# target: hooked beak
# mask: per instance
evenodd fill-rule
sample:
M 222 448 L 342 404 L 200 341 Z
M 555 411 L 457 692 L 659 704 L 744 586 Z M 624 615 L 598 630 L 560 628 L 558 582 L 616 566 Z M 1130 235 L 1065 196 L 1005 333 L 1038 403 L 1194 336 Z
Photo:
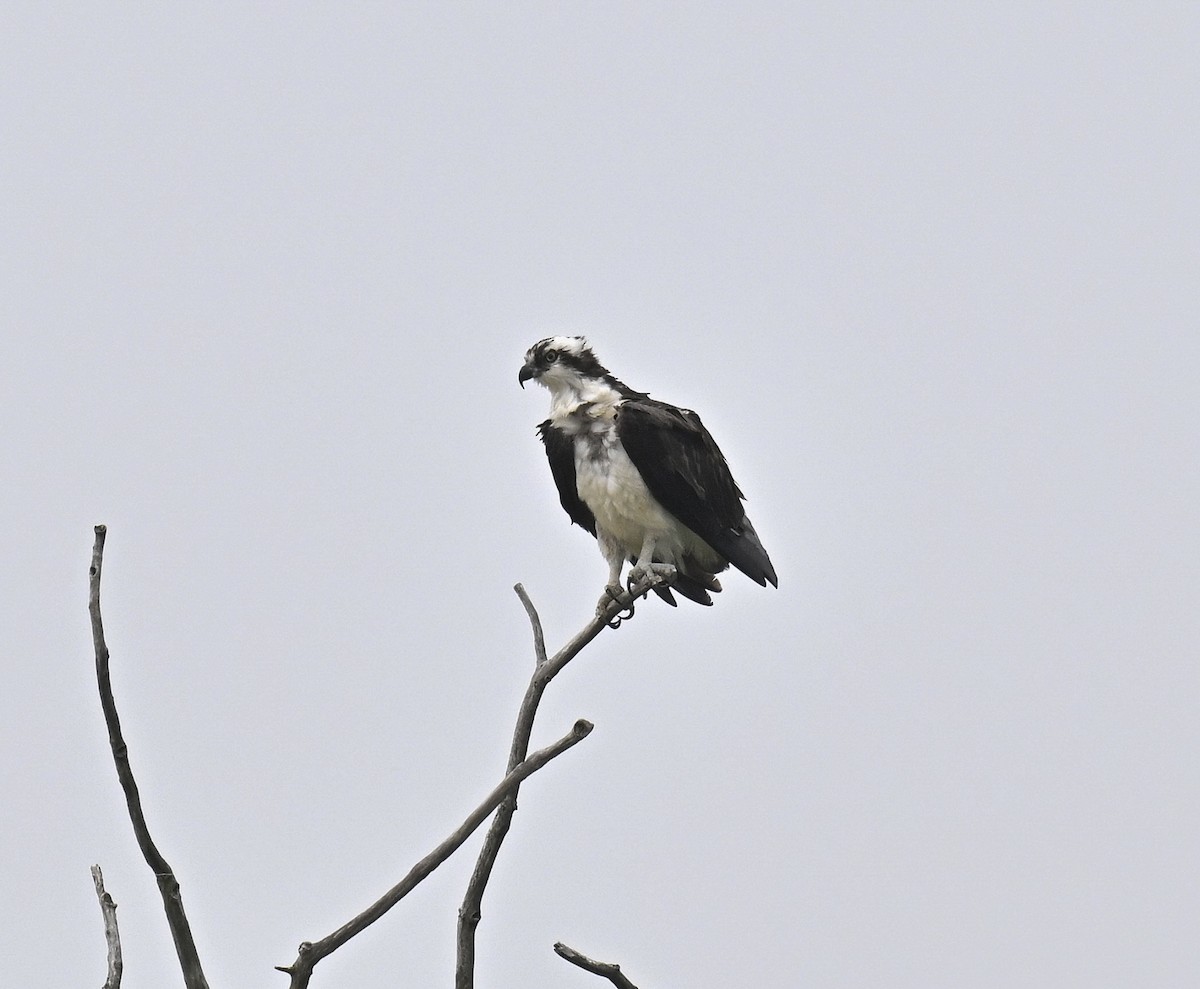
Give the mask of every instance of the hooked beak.
M 527 363 L 520 370 L 518 376 L 518 381 L 522 389 L 524 388 L 524 383 L 528 380 L 535 378 L 537 375 L 537 371 L 532 365 Z

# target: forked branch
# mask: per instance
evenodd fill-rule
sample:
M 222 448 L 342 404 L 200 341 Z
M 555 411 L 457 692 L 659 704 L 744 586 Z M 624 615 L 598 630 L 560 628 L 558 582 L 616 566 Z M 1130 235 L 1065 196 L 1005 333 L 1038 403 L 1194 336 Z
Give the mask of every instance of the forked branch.
M 528 595 L 519 583 L 514 588 L 526 610 L 532 626 L 537 664 L 520 706 L 510 750 L 508 765 L 510 770 L 524 759 L 529 745 L 533 724 L 542 695 L 552 679 L 587 645 L 605 628 L 623 611 L 631 611 L 633 603 L 656 587 L 670 583 L 670 578 L 660 573 L 650 572 L 614 600 L 552 657 L 547 658 L 540 619 Z M 475 933 L 482 916 L 482 898 L 517 805 L 517 791 L 516 787 L 499 806 L 480 851 L 459 914 L 455 989 L 474 989 Z
M 537 751 L 514 767 L 488 796 L 465 820 L 459 828 L 416 864 L 402 880 L 362 913 L 320 941 L 301 943 L 296 961 L 290 966 L 276 966 L 291 977 L 290 989 L 303 989 L 308 986 L 314 966 L 346 942 L 379 919 L 430 874 L 457 849 L 522 781 L 587 736 L 594 728 L 590 722 L 579 719 L 569 733 L 551 745 Z
M 93 636 L 97 677 L 100 697 L 118 777 L 123 790 L 136 839 L 146 861 L 155 875 L 187 989 L 207 989 L 207 985 L 182 902 L 180 888 L 172 870 L 153 842 L 142 809 L 137 785 L 130 764 L 127 746 L 123 737 L 113 694 L 109 666 L 109 652 L 105 642 L 100 607 L 100 586 L 106 526 L 97 524 L 90 572 L 89 610 Z
M 619 596 L 552 657 L 547 658 L 541 624 L 533 604 L 519 584 L 515 587 L 528 613 L 533 630 L 537 664 L 519 711 L 504 779 L 466 819 L 460 827 L 410 870 L 403 880 L 355 918 L 318 942 L 304 942 L 293 965 L 277 967 L 290 976 L 290 989 L 307 989 L 315 965 L 387 912 L 441 864 L 477 829 L 488 815 L 496 812 L 459 913 L 459 951 L 455 987 L 469 989 L 473 986 L 474 933 L 479 921 L 482 895 L 516 807 L 516 796 L 521 782 L 589 734 L 593 725 L 581 719 L 565 737 L 529 756 L 528 748 L 536 711 L 546 686 L 574 657 L 623 611 L 632 611 L 633 601 L 670 580 L 661 574 L 650 573 Z M 109 653 L 104 636 L 100 604 L 100 588 L 106 527 L 97 525 L 91 565 L 89 605 L 95 652 L 97 681 L 113 756 L 137 843 L 156 878 L 187 989 L 208 989 L 182 902 L 179 885 L 172 870 L 153 841 L 146 823 L 113 695 Z M 123 967 L 113 900 L 105 891 L 98 865 L 92 871 L 104 918 L 108 955 L 108 977 L 104 989 L 118 989 Z M 617 986 L 634 989 L 612 965 L 621 982 L 609 975 Z

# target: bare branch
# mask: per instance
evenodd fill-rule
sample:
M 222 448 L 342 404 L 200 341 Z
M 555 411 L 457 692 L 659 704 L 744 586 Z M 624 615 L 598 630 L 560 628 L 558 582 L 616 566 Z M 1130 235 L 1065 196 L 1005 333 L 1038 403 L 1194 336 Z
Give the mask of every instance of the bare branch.
M 458 848 L 522 781 L 587 736 L 594 726 L 585 720 L 578 720 L 568 734 L 549 746 L 537 751 L 514 767 L 477 808 L 468 816 L 460 827 L 415 865 L 403 879 L 366 910 L 321 941 L 301 943 L 296 961 L 290 966 L 276 966 L 278 970 L 291 976 L 290 989 L 303 989 L 308 986 L 312 971 L 317 963 L 380 918 L 430 874 Z
M 116 904 L 112 897 L 105 890 L 100 865 L 91 866 L 91 873 L 102 913 L 107 950 L 107 975 L 102 989 L 119 989 L 123 970 L 122 954 L 116 915 Z
M 517 583 L 514 588 L 526 610 L 530 620 L 533 632 L 536 662 L 539 666 L 545 663 L 547 659 L 542 625 L 538 613 L 522 584 Z
M 571 963 L 587 971 L 608 979 L 619 989 L 638 989 L 622 972 L 618 964 L 599 962 L 588 957 L 561 942 L 556 942 L 553 948 L 556 954 Z
M 104 637 L 100 605 L 100 586 L 106 526 L 98 525 L 94 528 L 95 540 L 90 571 L 90 594 L 89 605 L 95 653 L 96 669 L 99 691 L 118 777 L 124 793 L 135 836 L 144 857 L 155 875 L 187 989 L 208 989 L 181 898 L 180 888 L 171 868 L 153 842 L 142 810 L 138 788 L 130 765 L 127 747 L 123 737 L 112 689 L 109 666 L 109 654 Z
M 520 583 L 516 587 L 533 625 L 538 662 L 519 709 L 508 764 L 510 770 L 524 759 L 529 744 L 533 724 L 542 695 L 552 679 L 622 611 L 631 609 L 633 602 L 658 586 L 669 583 L 669 577 L 651 571 L 625 592 L 616 598 L 551 658 L 546 659 L 536 611 Z M 483 844 L 459 911 L 455 989 L 474 989 L 475 933 L 482 916 L 481 906 L 483 894 L 517 806 L 517 788 L 498 807 Z

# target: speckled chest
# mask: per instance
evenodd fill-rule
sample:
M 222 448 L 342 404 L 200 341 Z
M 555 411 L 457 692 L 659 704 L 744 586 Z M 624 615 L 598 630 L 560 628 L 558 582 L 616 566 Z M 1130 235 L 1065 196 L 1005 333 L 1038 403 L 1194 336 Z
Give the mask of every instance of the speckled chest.
M 617 405 L 587 405 L 575 410 L 557 423 L 573 437 L 576 485 L 578 495 L 593 513 L 598 525 L 622 541 L 634 545 L 639 544 L 647 530 L 658 530 L 667 526 L 670 522 L 661 506 L 649 491 L 641 475 L 622 446 L 616 426 Z

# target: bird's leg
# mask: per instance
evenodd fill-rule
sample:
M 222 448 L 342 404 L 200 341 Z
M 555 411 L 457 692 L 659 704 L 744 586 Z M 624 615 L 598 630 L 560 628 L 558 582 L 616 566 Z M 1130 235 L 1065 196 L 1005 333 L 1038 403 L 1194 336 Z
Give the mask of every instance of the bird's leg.
M 624 563 L 624 551 L 620 544 L 604 530 L 597 527 L 597 538 L 599 547 L 609 566 L 608 578 L 604 591 L 596 607 L 597 616 L 604 614 L 613 602 L 620 599 L 625 590 L 621 583 L 621 573 Z
M 650 572 L 653 559 L 653 555 L 656 539 L 654 535 L 648 532 L 643 539 L 642 545 L 635 564 L 631 569 L 628 576 L 628 580 L 631 585 L 642 579 Z
M 631 587 L 652 573 L 661 575 L 670 579 L 676 575 L 676 567 L 667 563 L 654 563 L 654 550 L 657 539 L 653 534 L 647 533 L 645 537 L 636 563 L 631 569 L 628 575 L 628 586 Z

